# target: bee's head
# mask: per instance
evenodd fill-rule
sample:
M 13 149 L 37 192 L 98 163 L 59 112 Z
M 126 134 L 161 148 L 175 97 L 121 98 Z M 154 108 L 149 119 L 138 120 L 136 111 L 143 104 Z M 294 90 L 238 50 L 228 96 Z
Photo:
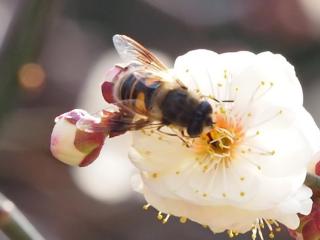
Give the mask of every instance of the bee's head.
M 204 127 L 207 126 L 211 126 L 213 123 L 211 116 L 212 112 L 212 108 L 209 102 L 205 101 L 202 101 L 197 107 L 194 112 L 193 117 L 191 122 L 187 128 L 187 131 L 190 137 L 195 137 L 199 136 L 202 132 Z

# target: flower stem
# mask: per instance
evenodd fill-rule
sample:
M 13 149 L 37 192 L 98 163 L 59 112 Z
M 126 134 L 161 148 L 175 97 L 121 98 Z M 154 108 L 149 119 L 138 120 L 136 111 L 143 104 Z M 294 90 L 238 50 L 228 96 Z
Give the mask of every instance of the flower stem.
M 7 237 L 12 240 L 44 240 L 44 239 L 20 211 L 14 204 L 13 202 L 8 199 L 2 194 L 0 192 L 0 228 Z

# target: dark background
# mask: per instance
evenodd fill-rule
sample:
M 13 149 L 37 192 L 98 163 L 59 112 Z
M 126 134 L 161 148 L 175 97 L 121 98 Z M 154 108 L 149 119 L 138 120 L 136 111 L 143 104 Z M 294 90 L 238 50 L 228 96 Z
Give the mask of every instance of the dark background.
M 191 49 L 206 48 L 221 53 L 226 51 L 249 50 L 257 53 L 268 50 L 282 54 L 295 66 L 297 74 L 302 83 L 305 95 L 305 106 L 313 115 L 316 121 L 320 123 L 320 111 L 318 106 L 320 85 L 320 2 L 316 0 L 238 0 L 90 0 L 0 0 L 0 190 L 16 203 L 46 239 L 75 239 L 79 240 L 96 239 L 132 240 L 155 239 L 227 239 L 227 234 L 222 234 L 215 238 L 210 231 L 194 223 L 180 224 L 177 219 L 171 219 L 165 226 L 156 220 L 156 210 L 143 211 L 141 207 L 144 203 L 140 196 L 131 192 L 129 180 L 134 171 L 128 161 L 116 153 L 113 159 L 98 159 L 100 165 L 90 170 L 80 169 L 72 169 L 54 159 L 49 152 L 49 142 L 55 116 L 77 107 L 82 107 L 89 111 L 96 111 L 103 107 L 98 83 L 103 81 L 103 73 L 118 60 L 114 53 L 111 39 L 113 34 L 122 33 L 132 37 L 146 46 L 156 50 L 170 63 L 178 56 Z M 287 239 L 285 229 L 277 239 Z M 113 150 L 121 149 L 121 139 Z M 0 233 L 0 239 L 5 239 Z

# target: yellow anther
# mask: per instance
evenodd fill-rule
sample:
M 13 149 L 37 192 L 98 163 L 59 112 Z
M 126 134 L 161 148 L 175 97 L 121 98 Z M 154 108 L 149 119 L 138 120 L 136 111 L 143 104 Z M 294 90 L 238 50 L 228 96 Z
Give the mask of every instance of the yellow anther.
M 158 220 L 162 220 L 163 218 L 163 216 L 161 212 L 158 212 L 157 217 Z
M 162 221 L 163 224 L 166 224 L 167 223 L 170 216 L 170 214 L 167 214 L 166 216 Z
M 180 217 L 179 221 L 181 222 L 179 223 L 186 223 L 187 222 L 187 218 L 185 217 Z
M 233 238 L 234 236 L 234 234 L 232 230 L 228 230 L 228 234 L 229 238 Z
M 143 207 L 144 210 L 148 210 L 148 208 L 152 205 L 149 204 L 145 204 Z
M 256 240 L 256 233 L 252 233 L 252 237 L 251 235 L 252 240 Z
M 227 77 L 228 73 L 226 69 L 224 71 L 224 78 L 227 79 Z
M 245 196 L 245 192 L 240 192 L 240 196 L 242 197 Z
M 225 114 L 226 112 L 224 108 L 222 107 L 220 107 L 219 111 L 220 109 L 220 113 Z
M 242 176 L 241 178 L 240 176 L 240 180 L 243 181 L 245 180 L 245 177 Z
M 157 178 L 158 177 L 158 173 L 153 173 L 152 176 L 153 178 Z
M 269 238 L 272 239 L 274 239 L 275 236 L 273 232 L 270 232 L 269 234 Z

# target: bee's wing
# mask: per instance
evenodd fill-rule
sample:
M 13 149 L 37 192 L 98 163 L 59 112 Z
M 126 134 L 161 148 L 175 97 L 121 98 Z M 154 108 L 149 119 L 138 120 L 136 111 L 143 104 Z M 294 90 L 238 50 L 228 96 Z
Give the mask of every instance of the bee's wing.
M 127 36 L 123 35 L 118 35 L 118 34 L 113 36 L 113 42 L 116 49 L 118 53 L 122 59 L 129 62 L 132 61 L 137 61 L 146 67 L 151 69 L 160 71 L 164 71 L 168 70 L 167 66 L 163 63 L 152 53 L 140 44 L 134 40 Z
M 117 112 L 110 112 L 107 108 L 106 110 L 102 110 L 94 114 L 89 117 L 83 118 L 77 121 L 76 126 L 78 129 L 87 132 L 103 132 L 107 133 L 110 127 L 110 123 L 106 120 L 110 119 L 109 120 L 114 116 L 116 116 Z
M 161 123 L 156 123 L 150 122 L 148 118 L 144 116 L 134 112 L 128 107 L 129 102 L 125 101 L 120 102 L 116 103 L 119 108 L 119 111 L 110 111 L 110 109 L 101 110 L 90 117 L 81 119 L 76 123 L 76 127 L 80 130 L 93 133 L 96 132 L 103 132 L 107 134 L 111 137 L 133 130 L 138 130 L 147 127 L 147 126 L 154 127 L 161 125 Z

